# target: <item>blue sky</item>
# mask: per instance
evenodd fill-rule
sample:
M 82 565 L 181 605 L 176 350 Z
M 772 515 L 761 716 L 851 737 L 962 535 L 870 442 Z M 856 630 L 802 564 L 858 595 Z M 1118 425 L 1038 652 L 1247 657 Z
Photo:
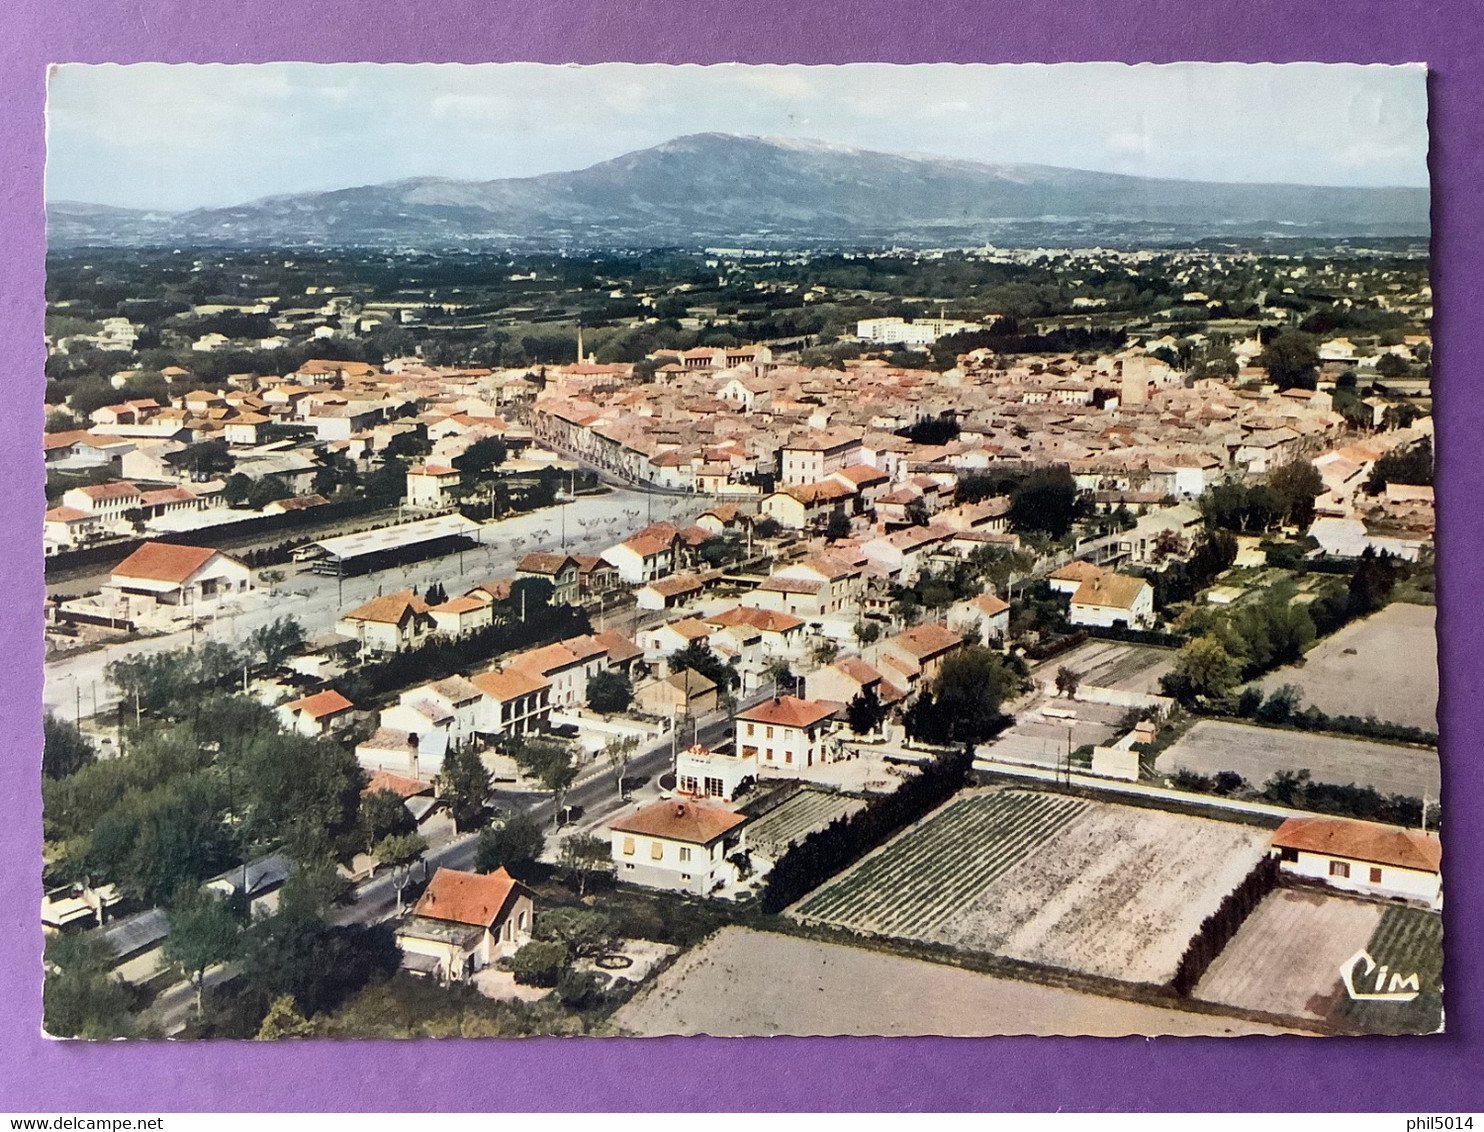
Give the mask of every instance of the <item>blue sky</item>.
M 1031 162 L 1132 174 L 1200 180 L 1426 186 L 1426 74 L 1421 66 L 1183 64 L 1129 67 L 1117 64 L 1000 65 L 692 66 L 405 65 L 288 63 L 260 65 L 61 65 L 49 81 L 47 197 L 143 208 L 219 207 L 272 194 L 322 190 L 428 175 L 481 180 L 579 168 L 684 134 L 704 131 L 811 138 L 863 148 L 936 154 L 992 162 Z

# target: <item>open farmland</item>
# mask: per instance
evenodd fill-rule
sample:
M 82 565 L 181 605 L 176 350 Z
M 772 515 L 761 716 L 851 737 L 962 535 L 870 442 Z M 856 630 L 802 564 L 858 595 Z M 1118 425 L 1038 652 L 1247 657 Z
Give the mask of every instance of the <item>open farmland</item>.
M 1344 995 L 1340 974 L 1340 966 L 1368 942 L 1386 910 L 1384 905 L 1303 889 L 1279 888 L 1264 898 L 1208 968 L 1192 994 L 1195 998 L 1268 1013 L 1319 1020 L 1328 1019 Z
M 755 819 L 748 827 L 748 844 L 757 852 L 776 859 L 793 843 L 801 841 L 812 832 L 824 828 L 837 819 L 849 817 L 865 807 L 864 800 L 850 796 L 817 790 L 804 789 L 790 797 L 779 806 Z
M 1156 771 L 1167 775 L 1182 767 L 1211 776 L 1225 769 L 1236 772 L 1259 789 L 1277 770 L 1310 769 L 1313 781 L 1374 787 L 1381 793 L 1420 797 L 1425 793 L 1434 799 L 1439 796 L 1441 771 L 1437 750 L 1220 721 L 1202 720 L 1157 757 Z
M 936 943 L 1127 982 L 1166 984 L 1198 927 L 1266 854 L 1267 831 L 1239 824 L 1024 790 L 967 791 L 796 905 L 795 916 L 851 930 Z
M 1331 715 L 1375 716 L 1383 721 L 1436 731 L 1439 687 L 1435 607 L 1395 602 L 1368 618 L 1349 624 L 1317 644 L 1304 658 L 1303 665 L 1280 668 L 1260 681 L 1265 692 L 1288 683 L 1303 688 L 1304 701 Z
M 644 1036 L 708 1034 L 718 1036 L 795 1035 L 1091 1035 L 1232 1035 L 1283 1032 L 1277 1028 L 1231 1018 L 1199 1014 L 1008 979 L 865 949 L 728 926 L 684 955 L 613 1015 L 612 1024 L 617 1033 Z

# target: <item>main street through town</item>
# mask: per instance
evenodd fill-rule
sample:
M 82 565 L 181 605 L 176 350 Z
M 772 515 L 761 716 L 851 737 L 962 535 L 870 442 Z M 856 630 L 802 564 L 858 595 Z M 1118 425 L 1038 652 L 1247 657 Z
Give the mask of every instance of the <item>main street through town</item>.
M 284 615 L 296 617 L 311 637 L 332 630 L 341 613 L 381 594 L 416 587 L 421 593 L 438 581 L 452 597 L 487 579 L 511 574 L 520 558 L 534 551 L 598 552 L 618 542 L 650 520 L 684 522 L 708 506 L 708 497 L 666 495 L 618 487 L 604 494 L 578 497 L 571 502 L 485 524 L 478 547 L 429 560 L 344 579 L 312 573 L 307 567 L 286 566 L 287 579 L 272 590 L 261 590 L 242 597 L 237 607 L 224 609 L 197 631 L 187 629 L 74 654 L 47 663 L 44 708 L 67 718 L 107 712 L 117 701 L 116 691 L 105 678 L 106 665 L 115 659 L 184 647 L 208 639 L 239 643 L 253 631 Z

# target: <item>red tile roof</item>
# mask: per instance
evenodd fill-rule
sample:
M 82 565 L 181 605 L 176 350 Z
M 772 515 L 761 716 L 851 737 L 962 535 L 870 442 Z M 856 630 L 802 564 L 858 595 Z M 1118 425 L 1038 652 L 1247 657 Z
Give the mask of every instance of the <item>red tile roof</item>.
M 343 619 L 399 624 L 410 610 L 415 615 L 428 614 L 429 606 L 411 590 L 381 596 L 343 615 Z
M 414 915 L 491 929 L 499 920 L 513 896 L 529 892 L 502 867 L 492 874 L 483 874 L 439 868 L 415 908 Z
M 352 709 L 354 704 L 333 688 L 293 701 L 285 705 L 290 711 L 300 711 L 312 718 L 317 720 L 336 713 Z
M 1273 834 L 1271 845 L 1280 848 L 1291 848 L 1321 854 L 1434 873 L 1440 870 L 1441 844 L 1437 839 L 1419 831 L 1347 819 L 1346 818 L 1290 818 Z
M 821 701 L 804 700 L 793 696 L 783 696 L 774 698 L 738 714 L 736 718 L 745 721 L 796 727 L 808 727 L 834 714 L 835 706 Z
M 431 784 L 422 782 L 417 779 L 393 774 L 384 770 L 378 770 L 370 778 L 361 794 L 367 794 L 385 790 L 395 794 L 404 799 L 427 793 L 432 793 L 434 788 Z
M 741 815 L 718 807 L 678 801 L 661 801 L 645 807 L 633 814 L 610 824 L 610 830 L 639 834 L 706 846 L 748 820 Z
M 147 542 L 112 569 L 112 576 L 181 584 L 219 553 L 211 548 Z

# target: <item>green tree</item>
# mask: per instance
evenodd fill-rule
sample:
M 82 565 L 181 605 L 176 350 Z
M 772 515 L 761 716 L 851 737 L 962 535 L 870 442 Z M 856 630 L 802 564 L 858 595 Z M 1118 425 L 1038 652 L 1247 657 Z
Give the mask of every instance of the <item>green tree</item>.
M 1077 487 L 1069 469 L 1063 465 L 1050 468 L 1039 468 L 1032 471 L 1012 492 L 1010 518 L 1012 526 L 1019 532 L 1044 532 L 1055 540 L 1064 537 L 1080 514 L 1082 509 Z
M 381 865 L 392 867 L 409 864 L 419 859 L 428 847 L 426 840 L 420 834 L 414 833 L 390 835 L 384 838 L 373 847 L 373 854 Z
M 625 790 L 625 780 L 627 768 L 634 752 L 639 748 L 639 738 L 635 735 L 615 737 L 604 746 L 603 755 L 614 773 L 616 790 L 622 796 L 627 796 Z
M 223 489 L 223 498 L 230 507 L 239 507 L 246 503 L 253 490 L 254 482 L 252 478 L 243 473 L 233 473 L 225 482 Z
M 617 670 L 605 670 L 589 678 L 587 686 L 587 703 L 592 710 L 605 714 L 619 713 L 628 709 L 633 699 L 633 687 L 627 675 Z
M 361 843 L 368 850 L 385 838 L 413 833 L 416 829 L 416 822 L 401 796 L 390 790 L 381 789 L 361 794 L 359 802 L 358 822 L 361 832 Z
M 45 776 L 54 779 L 67 777 L 96 761 L 96 751 L 90 740 L 71 722 L 57 718 L 53 713 L 47 712 L 43 719 L 44 742 L 42 764 L 42 771 Z
M 194 885 L 186 884 L 179 889 L 168 913 L 169 934 L 164 945 L 165 958 L 179 967 L 195 990 L 197 1016 L 203 1011 L 204 974 L 209 968 L 232 960 L 240 953 L 239 925 L 223 901 Z
M 518 878 L 529 878 L 531 865 L 540 857 L 545 845 L 545 835 L 539 824 L 526 813 L 517 813 L 502 822 L 482 828 L 477 842 L 474 865 L 475 870 L 482 873 L 491 873 L 502 867 Z
M 248 506 L 252 509 L 259 510 L 275 501 L 290 498 L 294 495 L 294 491 L 285 480 L 278 476 L 269 474 L 259 478 L 253 485 L 247 499 Z
M 862 619 L 856 621 L 852 630 L 855 639 L 860 647 L 864 648 L 879 639 L 881 631 L 880 624 L 875 621 Z
M 1208 634 L 1189 641 L 1177 653 L 1166 687 L 1167 694 L 1173 688 L 1177 697 L 1186 700 L 1197 698 L 1213 699 L 1225 695 L 1234 686 L 1240 675 L 1241 667 L 1239 660 L 1231 654 L 1217 637 Z
M 1268 477 L 1268 484 L 1285 504 L 1287 521 L 1300 529 L 1306 529 L 1313 521 L 1315 499 L 1325 491 L 1323 481 L 1314 465 L 1307 460 L 1296 459 L 1273 470 Z
M 566 907 L 553 907 L 536 918 L 535 935 L 538 940 L 561 943 L 566 949 L 568 960 L 600 956 L 611 950 L 614 944 L 614 935 L 610 918 L 604 913 L 595 909 Z
M 1257 358 L 1257 365 L 1267 370 L 1269 379 L 1281 390 L 1292 388 L 1313 389 L 1317 388 L 1317 371 L 1319 360 L 1315 340 L 1310 335 L 1294 331 L 1287 331 L 1273 338 Z
M 485 811 L 492 782 L 490 774 L 477 753 L 471 749 L 453 749 L 446 754 L 438 777 L 439 793 L 448 800 L 457 827 L 461 830 L 472 828 L 479 824 Z
M 704 640 L 698 639 L 688 643 L 686 647 L 671 654 L 667 659 L 671 672 L 677 672 L 689 669 L 698 673 L 715 683 L 719 691 L 729 690 L 740 683 L 740 677 L 736 670 L 720 658 Z
M 847 703 L 847 722 L 852 732 L 857 735 L 867 735 L 877 732 L 886 714 L 886 708 L 881 702 L 874 687 L 866 686 Z
M 255 1036 L 256 1040 L 273 1040 L 308 1037 L 313 1035 L 313 1025 L 300 1012 L 292 995 L 284 994 L 274 998 Z
M 1058 693 L 1070 699 L 1075 699 L 1080 682 L 1077 672 L 1064 665 L 1058 668 L 1055 677 L 1055 683 Z
M 512 956 L 510 966 L 516 982 L 520 984 L 541 987 L 554 987 L 561 973 L 568 963 L 568 949 L 565 943 L 554 940 L 533 940 L 525 945 Z
M 565 839 L 561 845 L 558 856 L 558 863 L 570 883 L 574 885 L 580 898 L 586 896 L 588 886 L 599 874 L 612 874 L 612 865 L 609 842 L 591 835 L 575 835 Z
M 824 532 L 826 541 L 831 543 L 849 537 L 851 533 L 851 521 L 842 508 L 835 508 L 830 515 Z
M 969 645 L 948 656 L 925 694 L 921 694 L 907 717 L 909 733 L 925 742 L 978 744 L 996 735 L 1008 721 L 999 706 L 1015 691 L 1019 681 L 998 652 L 984 647 Z
M 45 977 L 43 985 L 43 1030 L 51 1036 L 103 1039 L 131 1036 L 135 1030 L 130 990 L 113 973 L 114 956 L 102 937 L 91 932 L 58 936 L 48 941 L 45 953 Z
M 276 618 L 272 623 L 259 627 L 250 634 L 247 641 L 247 650 L 257 658 L 265 669 L 272 671 L 304 647 L 308 637 L 304 626 L 292 615 Z

